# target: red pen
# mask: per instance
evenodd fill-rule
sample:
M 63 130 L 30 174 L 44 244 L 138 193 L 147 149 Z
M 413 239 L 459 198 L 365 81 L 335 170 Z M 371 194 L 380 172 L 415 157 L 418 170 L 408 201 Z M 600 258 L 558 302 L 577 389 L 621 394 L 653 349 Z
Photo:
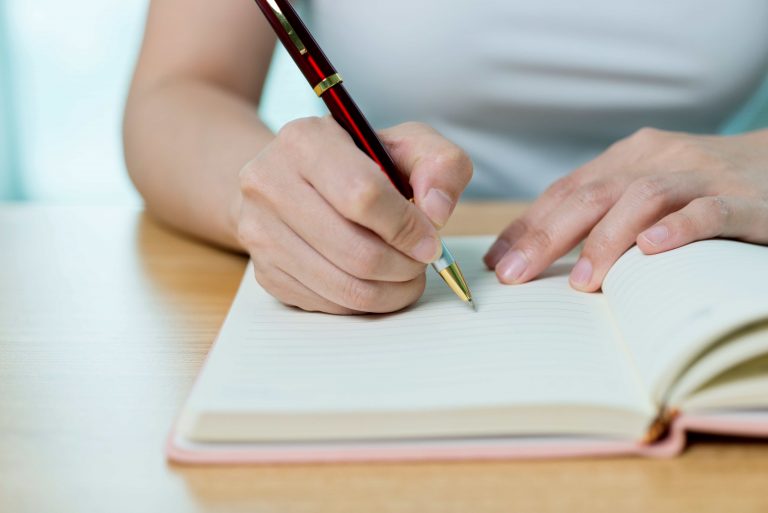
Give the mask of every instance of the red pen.
M 343 86 L 343 79 L 332 65 L 294 9 L 287 0 L 255 0 L 283 45 L 315 92 L 325 103 L 332 116 L 347 133 L 351 136 L 358 148 L 376 162 L 400 193 L 407 199 L 413 200 L 413 191 L 406 176 L 400 172 L 383 144 L 369 123 Z M 460 299 L 477 309 L 471 293 L 461 270 L 447 247 L 442 242 L 442 256 L 431 265 Z

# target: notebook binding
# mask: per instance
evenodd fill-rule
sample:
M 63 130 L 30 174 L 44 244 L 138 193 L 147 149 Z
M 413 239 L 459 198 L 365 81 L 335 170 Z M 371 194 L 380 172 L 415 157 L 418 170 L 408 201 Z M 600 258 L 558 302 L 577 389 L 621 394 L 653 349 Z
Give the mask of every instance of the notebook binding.
M 650 425 L 646 434 L 643 439 L 643 443 L 648 444 L 652 444 L 659 441 L 667 436 L 675 419 L 679 415 L 679 411 L 676 409 L 663 408 L 659 414 Z

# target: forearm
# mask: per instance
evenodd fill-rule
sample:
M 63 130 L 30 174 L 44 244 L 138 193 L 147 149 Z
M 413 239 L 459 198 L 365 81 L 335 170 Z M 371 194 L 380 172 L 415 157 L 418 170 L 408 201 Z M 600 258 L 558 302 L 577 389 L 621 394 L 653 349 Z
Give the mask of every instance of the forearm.
M 191 234 L 233 249 L 241 249 L 237 239 L 235 220 L 239 203 L 239 172 L 274 136 L 258 117 L 256 105 L 215 85 L 200 80 L 180 78 L 130 93 L 123 124 L 126 162 L 131 178 L 144 199 L 148 210 L 162 221 Z

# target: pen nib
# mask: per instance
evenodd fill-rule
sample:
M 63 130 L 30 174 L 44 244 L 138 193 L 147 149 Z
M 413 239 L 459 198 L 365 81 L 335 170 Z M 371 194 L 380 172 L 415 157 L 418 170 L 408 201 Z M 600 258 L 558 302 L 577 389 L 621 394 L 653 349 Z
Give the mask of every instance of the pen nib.
M 469 304 L 476 313 L 478 310 L 476 302 L 471 298 L 469 298 L 468 301 Z

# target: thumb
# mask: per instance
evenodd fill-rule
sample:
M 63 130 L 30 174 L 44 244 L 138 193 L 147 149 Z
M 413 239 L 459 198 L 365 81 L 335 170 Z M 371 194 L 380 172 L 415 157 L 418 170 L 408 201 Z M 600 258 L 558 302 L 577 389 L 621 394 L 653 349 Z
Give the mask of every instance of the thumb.
M 406 123 L 381 131 L 380 135 L 400 171 L 409 176 L 409 181 L 414 192 L 414 202 L 430 219 L 437 227 L 441 227 L 446 223 L 472 176 L 473 166 L 470 158 L 463 150 L 429 126 L 421 123 Z

